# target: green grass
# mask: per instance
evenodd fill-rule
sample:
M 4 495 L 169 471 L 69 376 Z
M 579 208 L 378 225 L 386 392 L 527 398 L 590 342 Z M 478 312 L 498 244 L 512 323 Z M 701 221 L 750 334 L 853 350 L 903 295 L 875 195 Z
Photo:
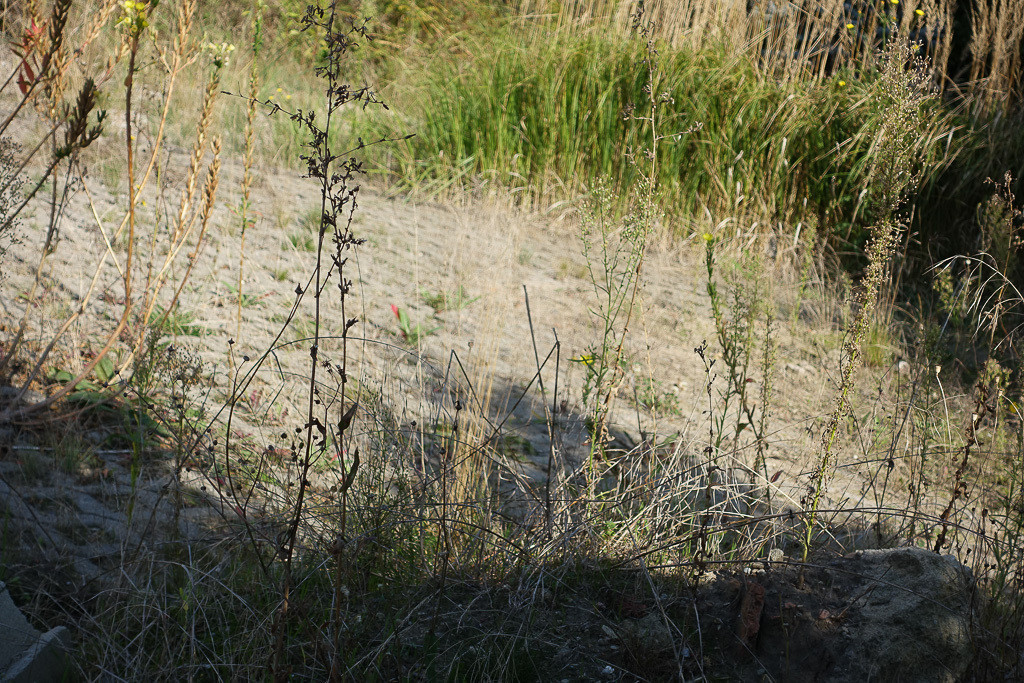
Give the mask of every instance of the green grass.
M 317 241 L 315 236 L 302 231 L 296 231 L 287 235 L 287 241 L 282 245 L 286 248 L 290 246 L 294 250 L 308 253 L 315 252 Z
M 411 186 L 441 186 L 458 180 L 483 177 L 510 186 L 526 186 L 534 197 L 556 200 L 603 177 L 624 189 L 639 180 L 628 153 L 640 145 L 645 111 L 628 108 L 642 98 L 647 76 L 642 44 L 635 41 L 572 35 L 528 35 L 509 32 L 504 40 L 477 45 L 474 59 L 453 64 L 443 59 L 428 63 L 417 77 L 427 82 L 408 110 L 412 120 L 408 127 L 396 127 L 392 118 L 378 121 L 375 133 L 418 133 L 397 146 L 390 168 Z M 845 74 L 829 80 L 783 86 L 762 77 L 748 60 L 723 47 L 698 51 L 659 48 L 657 67 L 664 85 L 658 156 L 663 210 L 676 219 L 675 232 L 684 233 L 707 213 L 780 219 L 792 224 L 813 215 L 832 225 L 842 239 L 858 246 L 864 241 L 863 227 L 873 218 L 869 177 L 872 154 L 870 134 L 880 113 L 866 96 L 874 77 Z M 932 137 L 921 138 L 927 181 L 953 153 Z M 929 104 L 928 132 L 953 125 L 949 114 Z
M 637 178 L 626 154 L 637 145 L 642 123 L 624 115 L 628 104 L 639 101 L 646 78 L 642 43 L 594 25 L 566 30 L 532 17 L 527 22 L 501 3 L 473 0 L 458 2 L 380 0 L 370 3 L 340 3 L 344 19 L 369 18 L 370 42 L 346 56 L 351 81 L 382 90 L 392 109 L 380 114 L 354 109 L 337 118 L 330 141 L 338 150 L 353 150 L 358 141 L 413 134 L 412 139 L 365 149 L 369 168 L 413 189 L 431 191 L 483 183 L 526 189 L 525 197 L 550 203 L 570 198 L 599 178 L 611 178 L 617 188 L 630 188 Z M 819 235 L 856 264 L 877 206 L 868 180 L 873 151 L 867 134 L 879 114 L 867 96 L 874 74 L 843 67 L 825 80 L 793 79 L 783 86 L 757 68 L 754 49 L 730 44 L 675 49 L 659 44 L 657 66 L 664 84 L 659 159 L 662 206 L 676 235 L 705 229 L 709 211 L 714 225 L 725 218 L 771 226 L 791 235 L 798 222 L 827 226 Z M 975 207 L 988 193 L 983 181 L 1024 164 L 1024 136 L 1012 116 L 984 117 L 952 88 L 942 101 L 929 103 L 929 126 L 920 141 L 924 161 L 915 226 L 924 240 L 961 250 Z M 321 99 L 302 76 L 319 56 L 293 24 L 305 9 L 302 2 L 284 0 L 265 9 L 267 57 L 260 63 L 261 95 L 290 111 L 314 108 Z M 237 44 L 225 73 L 223 89 L 241 95 L 249 59 L 250 6 L 231 2 L 199 9 L 210 40 Z M 263 162 L 300 168 L 305 148 L 299 124 L 281 115 L 257 117 L 258 155 Z M 225 151 L 240 151 L 245 117 L 244 97 L 222 98 L 214 125 L 225 134 Z M 170 130 L 185 141 L 191 137 L 192 91 L 178 93 L 183 105 L 171 108 Z M 676 140 L 670 134 L 702 127 Z
M 638 144 L 644 110 L 625 117 L 629 104 L 641 101 L 646 77 L 642 43 L 594 25 L 564 29 L 541 21 L 525 22 L 502 4 L 473 0 L 452 4 L 383 0 L 367 4 L 340 3 L 343 18 L 370 18 L 369 31 L 375 39 L 345 57 L 353 80 L 382 90 L 392 109 L 379 113 L 354 109 L 338 118 L 330 133 L 334 147 L 349 150 L 363 141 L 414 134 L 411 139 L 364 149 L 369 168 L 408 188 L 428 192 L 486 184 L 527 190 L 523 197 L 547 203 L 569 199 L 603 177 L 624 190 L 637 182 L 636 171 L 627 157 Z M 729 44 L 675 49 L 659 44 L 657 67 L 664 82 L 659 144 L 660 204 L 674 233 L 685 235 L 727 218 L 750 225 L 756 222 L 791 234 L 799 222 L 825 226 L 818 235 L 855 267 L 864 265 L 860 255 L 878 207 L 869 178 L 874 152 L 869 134 L 881 113 L 868 95 L 876 76 L 871 69 L 841 68 L 823 80 L 789 79 L 782 85 L 757 67 L 755 50 Z M 984 180 L 1024 164 L 1024 136 L 1011 117 L 986 117 L 970 111 L 968 98 L 950 88 L 943 99 L 927 103 L 927 125 L 919 143 L 923 164 L 914 229 L 932 243 L 963 250 L 966 228 L 987 191 Z M 303 3 L 285 0 L 265 12 L 272 58 L 260 65 L 261 94 L 289 110 L 308 110 L 320 101 L 301 76 L 318 56 L 293 28 Z M 286 116 L 258 116 L 259 155 L 266 162 L 298 167 L 305 149 L 300 127 Z M 244 123 L 244 98 L 226 98 L 217 125 L 227 132 L 227 150 L 239 151 Z M 233 32 L 214 33 L 215 39 L 237 42 L 225 88 L 237 93 L 249 58 L 244 41 Z M 203 10 L 210 25 L 248 27 L 250 9 L 229 4 Z M 673 139 L 697 125 L 700 129 Z
M 260 306 L 267 295 L 260 295 L 245 293 L 243 292 L 240 305 L 244 308 L 251 308 Z M 225 283 L 225 286 L 231 298 L 238 301 L 238 286 L 230 283 Z M 287 271 L 285 271 L 285 279 L 287 276 Z
M 152 320 L 159 324 L 158 331 L 162 336 L 181 336 L 202 337 L 210 332 L 204 325 L 198 323 L 196 314 L 176 306 L 164 316 L 165 311 L 161 306 L 155 305 Z
M 434 292 L 424 289 L 420 291 L 421 299 L 424 303 L 434 309 L 435 313 L 454 310 L 462 310 L 479 299 L 479 297 L 470 297 L 462 285 L 449 291 L 440 291 Z

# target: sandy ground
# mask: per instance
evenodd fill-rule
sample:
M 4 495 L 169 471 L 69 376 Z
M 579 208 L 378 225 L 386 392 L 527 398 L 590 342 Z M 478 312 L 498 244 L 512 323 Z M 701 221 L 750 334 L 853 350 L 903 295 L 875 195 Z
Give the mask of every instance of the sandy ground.
M 345 315 L 357 318 L 350 350 L 353 397 L 364 391 L 382 392 L 403 424 L 450 420 L 454 386 L 473 387 L 488 419 L 532 443 L 532 453 L 520 463 L 523 475 L 534 482 L 547 476 L 547 429 L 536 376 L 535 350 L 543 360 L 558 339 L 561 345 L 557 369 L 553 356 L 541 372 L 549 397 L 558 379 L 558 395 L 547 406 L 565 405 L 569 416 L 559 440 L 568 460 L 579 460 L 587 447 L 581 421 L 584 365 L 572 362 L 600 339 L 595 296 L 583 254 L 578 215 L 565 207 L 545 213 L 524 211 L 507 200 L 465 198 L 441 203 L 366 187 L 359 193 L 353 231 L 366 242 L 352 253 L 345 275 L 355 282 Z M 169 334 L 175 345 L 198 353 L 214 388 L 203 400 L 208 412 L 217 412 L 233 382 L 254 378 L 246 390 L 251 415 L 241 423 L 255 435 L 269 415 L 284 423 L 302 412 L 310 370 L 308 343 L 293 343 L 312 335 L 313 298 L 308 291 L 276 347 L 271 346 L 296 298 L 296 287 L 306 287 L 316 262 L 315 230 L 309 223 L 319 212 L 319 187 L 292 170 L 260 169 L 252 194 L 255 225 L 246 233 L 242 321 L 235 327 L 240 243 L 237 214 L 241 169 L 237 159 L 224 160 L 217 205 L 208 234 L 180 300 L 178 318 L 188 323 L 188 334 Z M 631 447 L 654 433 L 697 455 L 704 451 L 710 427 L 707 392 L 708 372 L 694 349 L 707 340 L 709 357 L 720 357 L 707 290 L 702 241 L 654 239 L 644 265 L 642 304 L 627 337 L 628 370 L 611 418 L 621 445 Z M 805 489 L 822 425 L 834 399 L 840 339 L 837 296 L 811 283 L 800 316 L 792 316 L 795 286 L 790 252 L 761 240 L 749 248 L 762 254 L 777 310 L 775 379 L 767 467 L 778 490 L 796 504 Z M 123 212 L 124 198 L 95 177 L 73 196 L 61 221 L 59 245 L 45 263 L 42 293 L 28 316 L 34 330 L 53 329 L 84 295 L 106 249 L 97 220 L 109 236 Z M 72 327 L 47 366 L 76 371 L 117 316 L 122 287 L 111 259 L 106 260 L 85 314 Z M 0 309 L 9 322 L 20 317 L 43 239 L 44 206 L 38 203 L 5 260 Z M 140 263 L 146 264 L 152 223 L 164 227 L 177 208 L 187 155 L 173 150 L 161 191 L 152 183 L 140 212 Z M 857 463 L 868 454 L 861 433 L 846 442 L 832 502 L 856 503 L 879 465 Z M 861 373 L 856 411 L 877 412 L 879 392 L 889 394 L 902 379 L 893 366 L 869 368 Z M 321 322 L 321 358 L 338 362 L 341 315 L 334 281 L 323 292 Z M 657 417 L 631 400 L 650 377 L 665 409 Z M 400 335 L 393 304 L 426 332 L 414 345 Z M 175 262 L 171 283 L 159 297 L 165 302 L 190 261 L 189 249 Z M 734 465 L 750 467 L 754 455 L 748 447 L 725 455 Z M 761 380 L 759 352 L 753 355 L 750 386 L 755 398 Z M 720 359 L 711 372 L 713 397 L 725 386 Z M 719 258 L 720 274 L 739 252 L 733 249 Z M 447 296 L 450 303 L 436 311 L 437 298 Z M 722 279 L 719 286 L 728 300 L 731 291 Z M 137 269 L 137 282 L 145 282 L 145 268 Z M 507 412 L 524 395 L 513 416 Z

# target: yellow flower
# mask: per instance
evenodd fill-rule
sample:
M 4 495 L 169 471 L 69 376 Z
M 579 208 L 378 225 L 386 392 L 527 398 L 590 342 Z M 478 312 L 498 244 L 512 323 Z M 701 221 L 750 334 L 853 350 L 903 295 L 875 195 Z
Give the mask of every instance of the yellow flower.
M 839 87 L 845 87 L 846 85 L 846 81 L 844 80 L 839 80 L 838 83 Z
M 921 9 L 917 9 L 916 11 L 915 9 L 915 14 L 919 16 L 924 16 L 925 12 Z
M 847 29 L 850 30 L 854 28 L 856 26 L 852 23 L 847 23 L 846 26 Z
M 282 92 L 282 88 L 278 87 L 276 90 L 277 93 L 281 93 Z
M 705 232 L 702 236 L 703 240 L 707 243 L 710 243 L 714 241 L 714 237 L 711 233 L 707 232 Z
M 898 4 L 899 4 L 899 0 L 890 0 L 891 3 L 895 5 Z
M 285 97 L 286 100 L 290 100 L 292 96 L 290 94 L 286 94 Z

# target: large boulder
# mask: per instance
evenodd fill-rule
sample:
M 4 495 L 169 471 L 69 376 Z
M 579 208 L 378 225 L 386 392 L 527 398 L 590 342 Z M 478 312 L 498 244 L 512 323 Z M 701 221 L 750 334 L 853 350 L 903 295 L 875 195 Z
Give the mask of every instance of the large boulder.
M 852 602 L 832 652 L 835 658 L 832 681 L 888 681 L 953 682 L 963 677 L 972 659 L 971 622 L 975 607 L 976 592 L 970 571 L 951 556 L 938 554 L 919 548 L 859 551 L 835 564 L 836 578 Z
M 720 577 L 702 589 L 699 610 L 709 633 L 704 642 L 716 643 L 709 662 L 712 670 L 722 667 L 736 680 L 761 680 L 766 674 L 775 680 L 841 683 L 899 681 L 905 683 L 950 683 L 963 679 L 973 659 L 972 620 L 976 617 L 978 598 L 973 574 L 953 557 L 910 547 L 885 550 L 863 550 L 829 561 L 810 562 L 805 568 L 776 555 L 766 571 L 750 570 L 743 574 Z

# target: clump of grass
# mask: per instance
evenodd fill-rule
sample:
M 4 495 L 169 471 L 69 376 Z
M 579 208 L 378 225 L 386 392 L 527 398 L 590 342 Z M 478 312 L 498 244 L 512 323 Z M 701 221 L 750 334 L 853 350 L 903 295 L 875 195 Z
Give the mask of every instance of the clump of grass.
M 480 296 L 474 297 L 470 297 L 461 283 L 458 287 L 451 291 L 440 291 L 433 293 L 423 288 L 420 293 L 424 303 L 434 309 L 435 313 L 439 313 L 452 310 L 461 310 L 465 308 L 478 300 Z
M 866 367 L 877 368 L 886 366 L 898 347 L 892 336 L 891 323 L 887 320 L 876 320 L 867 329 L 863 343 L 863 357 Z
M 297 251 L 306 252 L 312 252 L 316 251 L 316 237 L 304 231 L 296 231 L 289 234 L 286 241 L 283 246 L 289 246 Z
M 662 47 L 647 67 L 642 41 L 560 33 L 552 37 L 513 34 L 510 44 L 480 46 L 479 60 L 457 68 L 434 64 L 423 100 L 415 104 L 414 115 L 421 121 L 417 135 L 399 146 L 393 164 L 398 175 L 417 187 L 435 179 L 484 176 L 519 186 L 524 178 L 535 198 L 555 199 L 567 189 L 575 192 L 601 178 L 609 178 L 612 188 L 629 188 L 639 180 L 635 166 L 626 161 L 626 153 L 643 140 L 643 123 L 624 113 L 643 95 L 651 68 L 663 74 L 662 130 L 665 137 L 656 152 L 661 173 L 657 197 L 659 208 L 678 221 L 681 232 L 709 212 L 754 220 L 815 221 L 833 226 L 843 220 L 849 225 L 834 237 L 861 245 L 865 226 L 874 216 L 863 207 L 879 206 L 869 179 L 871 132 L 880 114 L 863 95 L 872 85 L 870 71 L 844 87 L 832 81 L 778 83 L 760 77 L 748 58 L 730 54 L 722 45 L 699 49 Z M 915 143 L 930 163 L 927 173 L 937 172 L 948 157 L 933 137 L 924 136 Z M 933 134 L 950 127 L 938 110 L 928 115 Z M 694 120 L 702 123 L 700 131 L 688 131 Z
M 210 331 L 204 326 L 196 323 L 197 317 L 195 313 L 176 307 L 171 311 L 165 311 L 158 304 L 154 309 L 154 314 L 159 322 L 155 327 L 154 332 L 161 336 L 181 336 L 202 337 Z
M 414 347 L 418 347 L 424 339 L 437 331 L 441 327 L 437 326 L 430 327 L 422 323 L 413 323 L 410 318 L 407 311 L 392 303 L 391 309 L 397 321 L 399 329 L 399 333 L 404 341 Z

